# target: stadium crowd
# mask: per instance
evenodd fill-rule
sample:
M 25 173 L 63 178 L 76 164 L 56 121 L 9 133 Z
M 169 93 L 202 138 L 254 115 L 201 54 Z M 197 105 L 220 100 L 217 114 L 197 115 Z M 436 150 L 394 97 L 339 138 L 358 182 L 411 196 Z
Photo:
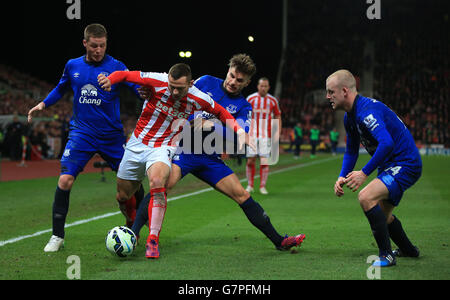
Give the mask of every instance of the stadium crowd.
M 23 116 L 27 116 L 29 109 L 47 96 L 54 86 L 29 74 L 17 70 L 10 66 L 0 64 L 0 116 L 13 115 L 12 121 L 4 123 L 0 123 L 0 152 L 2 157 L 8 157 L 12 160 L 18 161 L 22 159 L 22 154 L 24 142 L 23 136 L 27 137 L 25 155 L 27 159 L 52 159 L 61 157 L 64 146 L 67 139 L 70 117 L 72 114 L 72 101 L 73 93 L 69 92 L 56 104 L 44 110 L 37 112 L 32 124 L 28 124 L 24 121 Z M 134 128 L 137 119 L 132 109 L 125 110 L 122 116 L 122 120 L 124 127 L 124 132 L 129 136 Z M 22 120 L 18 118 L 22 115 Z
M 431 14 L 411 23 L 411 16 L 408 12 L 408 7 L 400 6 L 395 18 L 386 17 L 381 22 L 348 18 L 348 15 L 359 15 L 364 19 L 365 11 L 349 2 L 331 11 L 326 1 L 320 0 L 309 4 L 295 2 L 291 2 L 289 21 L 291 23 L 282 78 L 283 88 L 280 105 L 283 112 L 284 126 L 290 128 L 300 121 L 307 133 L 311 127 L 311 120 L 315 121 L 321 132 L 321 140 L 329 143 L 329 131 L 335 124 L 335 116 L 325 98 L 320 104 L 309 96 L 312 91 L 324 89 L 324 82 L 328 75 L 339 69 L 349 69 L 359 80 L 363 73 L 364 69 L 373 66 L 373 98 L 381 100 L 396 112 L 411 132 L 418 144 L 442 144 L 450 148 L 449 98 L 450 94 L 450 81 L 448 15 L 437 6 L 416 1 L 410 5 L 427 6 L 425 10 Z M 375 46 L 373 61 L 364 55 L 364 49 L 368 36 Z M 326 27 L 328 32 L 325 36 L 321 27 Z
M 450 71 L 449 46 L 448 39 L 439 38 L 439 33 L 435 32 L 435 35 L 430 35 L 430 31 L 418 30 L 414 32 L 404 30 L 386 33 L 377 45 L 377 65 L 375 69 L 375 78 L 374 97 L 384 100 L 401 118 L 408 127 L 418 144 L 446 144 L 449 148 L 450 132 L 449 114 L 450 108 Z M 448 28 L 448 25 L 441 28 Z

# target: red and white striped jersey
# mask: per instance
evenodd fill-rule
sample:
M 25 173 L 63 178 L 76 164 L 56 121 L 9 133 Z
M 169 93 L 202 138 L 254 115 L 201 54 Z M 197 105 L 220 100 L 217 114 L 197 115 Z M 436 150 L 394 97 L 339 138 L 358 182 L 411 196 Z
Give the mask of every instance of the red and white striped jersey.
M 281 111 L 279 106 L 278 101 L 275 97 L 268 93 L 265 97 L 261 97 L 257 91 L 247 97 L 247 101 L 252 105 L 252 120 L 249 135 L 256 138 L 271 138 L 271 133 L 272 117 L 281 115 Z
M 196 111 L 206 111 L 215 115 L 224 123 L 228 120 L 232 120 L 237 123 L 231 114 L 218 104 L 211 97 L 194 86 L 189 89 L 188 94 L 179 101 L 175 101 L 171 96 L 168 86 L 168 73 L 141 72 L 137 71 L 117 71 L 108 76 L 112 85 L 124 81 L 130 82 L 148 87 L 152 90 L 152 97 L 144 102 L 141 114 L 134 130 L 134 134 L 142 143 L 151 147 L 159 147 L 162 145 L 177 146 L 177 136 L 188 117 Z M 238 125 L 233 128 L 237 131 L 240 127 Z

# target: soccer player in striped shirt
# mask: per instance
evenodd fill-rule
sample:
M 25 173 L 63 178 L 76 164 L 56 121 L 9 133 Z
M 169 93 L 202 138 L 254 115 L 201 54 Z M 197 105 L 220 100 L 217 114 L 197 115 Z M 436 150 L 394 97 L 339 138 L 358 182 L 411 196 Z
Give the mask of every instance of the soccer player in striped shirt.
M 421 175 L 422 169 L 421 157 L 411 134 L 407 128 L 394 112 L 381 102 L 376 100 L 359 95 L 356 89 L 356 82 L 354 77 L 348 70 L 339 70 L 327 77 L 326 84 L 327 96 L 334 110 L 341 109 L 345 111 L 344 122 L 347 135 L 346 149 L 340 174 L 334 186 L 335 194 L 340 198 L 344 193 L 343 186 L 345 185 L 354 192 L 361 186 L 372 172 L 378 169 L 378 176 L 365 186 L 358 194 L 358 200 L 366 216 L 379 249 L 379 259 L 374 262 L 373 266 L 386 267 L 396 265 L 396 256 L 402 256 L 419 257 L 419 250 L 409 240 L 397 216 L 393 215 L 393 210 L 399 203 L 405 191 L 418 181 Z M 368 153 L 372 156 L 368 163 L 359 171 L 353 170 L 357 161 L 360 142 L 365 147 Z M 392 251 L 390 239 L 398 246 L 398 250 Z
M 247 152 L 247 157 L 246 172 L 248 181 L 247 192 L 254 192 L 254 179 L 256 167 L 256 157 L 259 156 L 260 160 L 260 192 L 263 194 L 268 194 L 266 187 L 269 171 L 269 164 L 268 159 L 271 154 L 271 143 L 272 139 L 278 139 L 281 131 L 281 111 L 277 99 L 269 93 L 270 86 L 268 78 L 264 77 L 259 79 L 257 87 L 258 91 L 248 96 L 247 100 L 252 106 L 252 120 L 249 135 L 256 147 L 256 151 L 249 148 Z M 276 132 L 276 136 L 272 137 L 272 127 L 275 123 L 272 121 L 278 121 L 278 132 Z
M 277 250 L 283 251 L 300 245 L 306 237 L 303 233 L 295 236 L 280 235 L 272 224 L 269 217 L 261 206 L 245 189 L 234 172 L 220 158 L 223 148 L 217 147 L 214 152 L 202 147 L 202 153 L 195 153 L 195 145 L 189 145 L 194 147 L 194 151 L 183 144 L 180 148 L 184 151 L 173 158 L 172 169 L 167 185 L 168 189 L 173 188 L 178 181 L 188 174 L 193 175 L 229 197 L 238 204 L 250 222 L 258 229 L 273 243 Z M 227 109 L 246 130 L 250 128 L 251 107 L 241 92 L 247 86 L 256 70 L 253 60 L 247 54 L 236 54 L 230 59 L 229 68 L 225 80 L 207 75 L 201 77 L 195 81 L 195 86 L 212 96 L 220 104 Z M 211 114 L 204 112 L 200 112 L 194 122 L 194 127 L 197 127 L 195 121 L 201 124 L 202 145 L 209 144 L 205 142 L 217 133 L 217 137 L 230 136 L 224 129 L 220 122 L 216 122 Z M 148 194 L 138 209 L 136 220 L 132 229 L 137 235 L 147 220 L 145 210 L 149 200 Z M 232 138 L 227 142 L 235 140 Z
M 145 101 L 141 115 L 138 121 L 134 132 L 127 144 L 124 155 L 117 174 L 117 199 L 120 203 L 125 201 L 134 193 L 145 176 L 148 176 L 150 187 L 150 201 L 148 206 L 149 232 L 146 245 L 146 258 L 159 258 L 159 237 L 167 205 L 166 183 L 172 167 L 172 158 L 176 151 L 179 136 L 188 118 L 196 111 L 204 111 L 215 116 L 237 134 L 240 148 L 245 143 L 249 144 L 249 138 L 246 132 L 236 121 L 232 115 L 208 95 L 194 86 L 190 66 L 181 63 L 172 66 L 168 73 L 147 73 L 136 71 L 113 72 L 110 76 L 99 75 L 99 85 L 107 91 L 111 89 L 112 85 L 124 81 L 135 83 L 151 89 L 151 98 Z

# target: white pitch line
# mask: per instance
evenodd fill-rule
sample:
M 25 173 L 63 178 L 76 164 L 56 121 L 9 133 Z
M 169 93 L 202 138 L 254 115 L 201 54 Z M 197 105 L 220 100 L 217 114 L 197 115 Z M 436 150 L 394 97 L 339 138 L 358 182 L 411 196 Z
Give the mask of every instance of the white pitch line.
M 270 172 L 270 174 L 275 174 L 293 170 L 296 169 L 310 166 L 330 161 L 335 159 L 339 157 L 332 157 L 325 159 L 310 162 L 303 164 L 296 165 L 278 170 Z M 25 235 L 3 241 L 0 241 L 0 247 L 9 244 L 15 243 L 25 239 L 34 237 L 51 232 L 52 232 L 52 229 L 45 230 L 39 231 L 29 235 Z M 119 211 L 116 212 L 108 213 L 87 219 L 81 220 L 65 225 L 65 228 L 67 228 L 83 224 L 113 216 L 122 213 Z M 193 192 L 173 197 L 167 199 L 167 201 L 171 201 L 179 199 L 185 198 L 196 195 L 206 192 L 215 190 L 210 187 Z M 245 178 L 240 180 L 240 182 L 244 182 L 248 180 Z M 259 178 L 259 175 L 256 175 L 255 178 Z

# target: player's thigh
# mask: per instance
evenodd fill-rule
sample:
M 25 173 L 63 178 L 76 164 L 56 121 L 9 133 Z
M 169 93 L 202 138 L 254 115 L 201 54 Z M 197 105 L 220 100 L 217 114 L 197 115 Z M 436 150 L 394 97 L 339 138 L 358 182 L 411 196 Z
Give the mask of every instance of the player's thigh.
M 182 175 L 181 172 L 181 168 L 176 164 L 172 164 L 170 174 L 166 183 L 166 189 L 170 190 L 170 189 L 174 187 L 179 180 L 180 180 Z
M 377 178 L 375 178 L 365 187 L 359 192 L 358 197 L 360 204 L 364 211 L 367 211 L 382 201 L 388 199 L 389 195 L 389 191 L 383 182 Z
M 147 170 L 147 175 L 149 180 L 150 186 L 150 188 L 159 188 L 164 187 L 170 174 L 171 167 L 169 167 L 169 165 L 164 162 L 157 161 L 152 164 Z
M 241 204 L 247 200 L 250 196 L 246 190 L 243 187 L 235 173 L 232 173 L 222 179 L 216 183 L 215 188 L 219 191 L 231 198 L 239 204 Z

